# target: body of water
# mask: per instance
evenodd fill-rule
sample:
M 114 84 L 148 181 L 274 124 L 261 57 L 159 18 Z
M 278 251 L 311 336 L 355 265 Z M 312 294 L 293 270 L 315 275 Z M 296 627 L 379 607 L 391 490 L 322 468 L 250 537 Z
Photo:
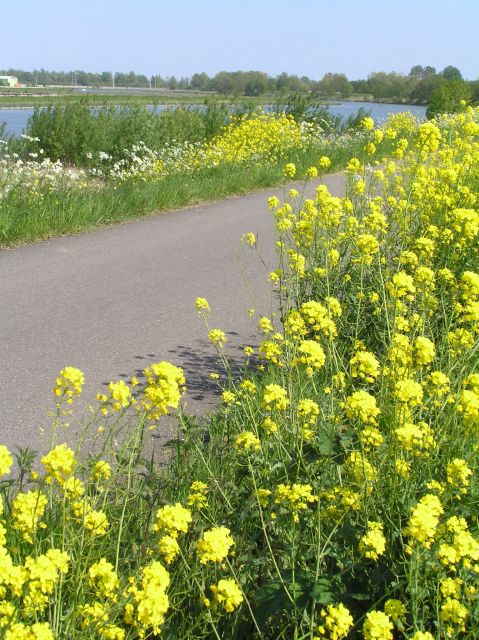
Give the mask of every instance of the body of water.
M 351 115 L 355 115 L 360 108 L 369 112 L 378 125 L 386 119 L 389 114 L 393 114 L 401 112 L 408 111 L 421 118 L 425 118 L 426 106 L 395 104 L 384 104 L 365 102 L 344 102 L 328 106 L 332 115 L 339 115 L 344 118 L 347 118 Z M 0 109 L 0 123 L 6 123 L 5 134 L 7 138 L 12 135 L 19 137 L 25 130 L 28 119 L 33 113 L 33 108 L 19 108 L 15 109 Z M 164 105 L 157 105 L 156 111 L 163 111 L 171 107 Z

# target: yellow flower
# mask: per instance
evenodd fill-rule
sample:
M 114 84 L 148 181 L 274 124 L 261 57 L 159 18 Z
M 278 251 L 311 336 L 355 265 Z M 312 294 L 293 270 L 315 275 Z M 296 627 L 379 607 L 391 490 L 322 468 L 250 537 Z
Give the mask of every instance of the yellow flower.
M 150 419 L 155 420 L 161 416 L 168 414 L 170 408 L 178 408 L 182 396 L 185 392 L 185 381 L 183 370 L 166 361 L 153 364 L 144 371 L 147 382 L 144 392 L 143 406 Z
M 320 344 L 313 340 L 304 340 L 299 344 L 298 349 L 299 355 L 292 360 L 292 365 L 302 364 L 312 368 L 314 370 L 318 370 L 322 368 L 326 359 L 324 352 Z
M 235 441 L 234 447 L 239 453 L 260 450 L 261 448 L 260 440 L 250 431 L 244 431 L 238 435 Z
M 106 515 L 104 512 L 96 510 L 90 510 L 85 514 L 83 522 L 85 529 L 89 532 L 92 537 L 97 536 L 104 536 L 109 526 L 109 523 Z
M 166 505 L 157 510 L 155 522 L 153 526 L 154 531 L 164 532 L 173 537 L 177 538 L 180 533 L 186 533 L 192 520 L 191 511 L 185 508 L 178 502 L 173 505 Z
M 9 451 L 6 446 L 0 444 L 0 477 L 9 473 L 13 464 L 13 459 Z
M 197 546 L 200 563 L 205 564 L 208 562 L 223 562 L 226 558 L 234 545 L 234 541 L 228 528 L 221 526 L 216 527 L 204 532 L 202 536 L 198 541 Z
M 210 312 L 210 307 L 208 302 L 206 298 L 201 297 L 197 297 L 195 303 L 195 307 L 198 312 Z
M 119 578 L 111 563 L 107 562 L 105 558 L 101 558 L 98 562 L 94 563 L 90 568 L 88 573 L 89 577 L 89 587 L 95 590 L 97 596 L 108 598 L 113 598 L 119 587 Z
M 277 196 L 272 196 L 268 198 L 268 206 L 272 209 L 277 208 L 279 205 L 279 200 Z
M 69 499 L 79 499 L 83 496 L 85 492 L 85 488 L 83 482 L 79 479 L 71 476 L 63 483 L 62 490 L 65 496 Z
M 377 406 L 375 397 L 365 391 L 357 391 L 346 398 L 345 405 L 346 416 L 351 419 L 357 419 L 364 423 L 373 425 L 377 424 L 377 418 L 380 413 L 380 409 Z
M 40 490 L 33 490 L 23 493 L 18 493 L 14 499 L 12 505 L 12 514 L 15 527 L 21 532 L 25 540 L 32 542 L 32 538 L 31 534 L 36 532 L 38 526 L 42 526 L 38 522 L 43 515 L 48 502 L 46 497 Z
M 236 399 L 236 395 L 232 392 L 228 390 L 224 390 L 222 394 L 222 400 L 226 405 L 230 405 L 234 403 Z
M 193 506 L 197 506 L 200 510 L 208 505 L 208 497 L 207 499 L 208 486 L 206 483 L 199 481 L 194 481 L 190 486 L 190 492 L 188 496 L 188 505 Z
M 229 613 L 235 610 L 243 601 L 243 597 L 242 592 L 237 583 L 231 579 L 221 579 L 217 585 L 212 585 L 210 588 L 213 594 L 213 599 L 215 603 L 222 605 L 225 611 Z
M 52 482 L 52 480 L 56 480 L 59 484 L 63 484 L 68 477 L 72 474 L 77 464 L 73 450 L 71 449 L 65 444 L 58 445 L 41 459 L 42 464 L 44 465 L 47 473 L 47 482 Z
M 330 604 L 320 612 L 320 625 L 317 629 L 320 638 L 324 638 L 326 640 L 340 640 L 347 637 L 348 634 L 353 625 L 353 619 L 349 611 L 342 603 L 336 605 Z
M 65 395 L 69 398 L 80 395 L 85 379 L 82 371 L 74 367 L 69 366 L 60 371 L 60 375 L 56 380 L 56 384 L 54 388 L 54 394 L 57 396 L 61 396 Z
M 180 548 L 178 542 L 176 538 L 170 535 L 166 535 L 161 537 L 158 543 L 159 550 L 166 564 L 170 564 L 173 562 L 180 552 Z
M 393 640 L 393 625 L 388 615 L 380 611 L 371 611 L 366 614 L 366 618 L 363 627 L 363 632 L 364 640 Z
M 269 416 L 264 419 L 264 420 L 261 425 L 267 434 L 271 434 L 277 432 L 278 428 L 278 427 L 277 423 L 272 420 Z
M 369 131 L 373 130 L 374 126 L 374 121 L 372 117 L 368 116 L 364 118 L 363 118 L 361 122 L 361 127 L 366 130 Z
M 225 333 L 221 329 L 215 328 L 217 329 L 211 329 L 208 333 L 208 337 L 211 343 L 221 349 L 227 341 Z
M 447 598 L 441 606 L 440 617 L 442 621 L 453 625 L 461 631 L 466 631 L 465 623 L 466 619 L 469 615 L 468 609 L 458 600 L 454 598 Z
M 279 484 L 276 491 L 275 503 L 284 507 L 292 513 L 294 522 L 299 522 L 298 511 L 308 509 L 308 503 L 313 503 L 318 501 L 318 496 L 313 494 L 311 485 L 295 483 L 290 485 L 283 484 Z
M 113 408 L 118 411 L 122 408 L 128 407 L 130 403 L 131 393 L 129 387 L 121 380 L 116 382 L 110 382 L 108 387 L 110 392 L 111 399 L 113 400 Z
M 248 232 L 242 236 L 242 239 L 247 245 L 251 247 L 255 246 L 256 242 L 257 242 L 255 234 L 251 232 Z
M 293 178 L 295 176 L 296 172 L 296 167 L 294 163 L 287 163 L 284 168 L 283 173 L 285 177 Z
M 373 353 L 366 351 L 359 351 L 350 360 L 352 378 L 358 377 L 370 383 L 374 382 L 380 374 L 380 366 L 377 359 Z
M 271 321 L 268 317 L 261 317 L 258 323 L 258 329 L 261 334 L 266 334 L 271 333 L 275 330 Z
M 469 485 L 470 480 L 469 479 L 472 473 L 465 460 L 456 458 L 447 465 L 447 482 L 455 487 L 463 494 L 467 493 L 467 488 Z
M 331 164 L 331 160 L 326 156 L 321 156 L 318 162 L 318 167 L 322 170 L 326 171 L 330 168 Z
M 384 554 L 386 546 L 386 540 L 383 533 L 383 527 L 382 523 L 369 521 L 368 524 L 368 528 L 366 534 L 361 539 L 359 543 L 359 551 L 365 557 L 370 559 L 377 560 L 379 556 Z
M 411 511 L 411 515 L 408 522 L 408 526 L 404 533 L 425 547 L 430 548 L 434 540 L 440 516 L 444 511 L 438 496 L 426 494 Z
M 134 605 L 128 603 L 125 609 L 125 620 L 126 624 L 131 624 L 139 629 L 141 637 L 145 637 L 146 631 L 150 629 L 154 635 L 160 634 L 160 628 L 165 619 L 165 615 L 169 607 L 169 600 L 166 592 L 170 582 L 170 576 L 166 570 L 160 562 L 154 561 L 142 570 L 141 589 L 133 586 L 129 589 L 133 599 Z
M 106 480 L 110 478 L 112 471 L 111 466 L 107 462 L 102 460 L 98 460 L 93 466 L 91 473 L 92 479 L 96 481 Z
M 395 599 L 388 599 L 384 605 L 384 612 L 391 618 L 394 623 L 396 623 L 400 620 L 404 620 L 407 612 L 406 606 L 399 600 Z
M 289 406 L 290 402 L 287 395 L 287 390 L 276 384 L 270 384 L 265 387 L 263 395 L 262 406 L 269 410 L 275 409 L 279 411 L 283 411 Z
M 421 384 L 412 379 L 398 380 L 395 385 L 394 394 L 398 401 L 412 407 L 420 405 L 423 398 L 423 392 Z

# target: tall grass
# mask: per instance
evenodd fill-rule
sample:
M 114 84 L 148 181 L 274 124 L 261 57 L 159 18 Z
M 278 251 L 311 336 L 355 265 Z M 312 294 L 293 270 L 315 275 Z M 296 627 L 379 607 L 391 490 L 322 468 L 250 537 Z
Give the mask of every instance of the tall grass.
M 179 173 L 156 180 L 119 182 L 103 181 L 86 182 L 81 188 L 73 187 L 58 189 L 33 197 L 30 188 L 22 189 L 20 185 L 14 193 L 0 202 L 0 244 L 6 246 L 56 235 L 69 234 L 122 221 L 136 219 L 159 211 L 170 210 L 245 192 L 277 185 L 283 180 L 283 169 L 285 161 L 295 162 L 301 171 L 316 163 L 323 154 L 331 159 L 331 170 L 341 169 L 351 156 L 363 154 L 361 141 L 346 138 L 335 144 L 318 144 L 300 152 L 292 152 L 285 158 L 266 163 L 255 161 L 239 164 L 230 163 L 207 169 L 199 169 L 195 172 Z

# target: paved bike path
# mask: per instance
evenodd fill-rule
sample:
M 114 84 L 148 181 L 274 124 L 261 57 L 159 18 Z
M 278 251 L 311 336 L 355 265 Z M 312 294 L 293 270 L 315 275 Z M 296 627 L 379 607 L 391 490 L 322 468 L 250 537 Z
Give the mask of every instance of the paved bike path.
M 155 361 L 168 360 L 184 368 L 188 387 L 188 410 L 200 414 L 213 407 L 217 399 L 217 387 L 209 379 L 209 373 L 217 369 L 215 355 L 206 338 L 206 332 L 193 307 L 196 296 L 206 296 L 212 308 L 211 325 L 222 328 L 228 335 L 227 354 L 241 359 L 243 345 L 259 343 L 254 323 L 248 316 L 248 309 L 255 306 L 261 314 L 269 314 L 274 306 L 266 276 L 268 271 L 276 267 L 274 245 L 276 239 L 272 217 L 267 207 L 267 196 L 281 193 L 281 189 L 271 189 L 168 213 L 75 236 L 56 238 L 38 243 L 0 251 L 0 442 L 10 447 L 21 446 L 44 449 L 50 423 L 47 412 L 53 405 L 52 389 L 57 372 L 68 364 L 83 369 L 87 380 L 84 396 L 78 406 L 83 406 L 111 380 L 128 379 Z M 258 252 L 270 268 L 265 268 L 255 251 L 240 243 L 241 236 L 250 230 L 258 236 Z M 338 173 L 323 180 L 334 194 L 341 195 L 345 178 Z M 71 428 L 75 430 L 75 417 L 71 418 Z

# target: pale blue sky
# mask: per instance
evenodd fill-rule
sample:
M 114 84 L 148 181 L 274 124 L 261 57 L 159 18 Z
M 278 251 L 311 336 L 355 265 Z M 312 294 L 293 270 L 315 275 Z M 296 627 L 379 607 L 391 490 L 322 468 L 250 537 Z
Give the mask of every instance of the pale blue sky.
M 407 73 L 414 64 L 435 66 L 438 71 L 448 65 L 456 65 L 467 79 L 479 79 L 479 0 L 469 0 L 250 0 L 90 0 L 0 0 L 0 68 L 47 69 L 101 71 L 134 71 L 139 73 L 184 76 L 203 71 L 211 75 L 221 70 L 262 70 L 273 76 L 283 71 L 318 79 L 327 71 L 346 73 L 350 79 L 366 77 L 369 72 L 383 70 Z

